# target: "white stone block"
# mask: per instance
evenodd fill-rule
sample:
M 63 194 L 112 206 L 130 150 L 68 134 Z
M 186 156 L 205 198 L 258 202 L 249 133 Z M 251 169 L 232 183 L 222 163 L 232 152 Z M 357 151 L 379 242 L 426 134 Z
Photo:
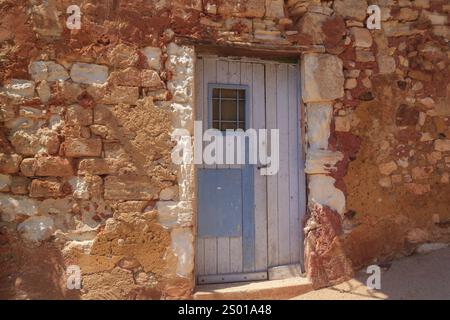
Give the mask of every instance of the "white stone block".
M 313 104 L 308 104 L 306 109 L 307 125 L 307 136 L 310 149 L 328 149 L 328 140 L 330 136 L 330 127 L 333 109 L 331 104 L 327 103 L 315 103 Z
M 342 215 L 345 211 L 345 196 L 341 190 L 337 189 L 334 185 L 336 180 L 332 177 L 324 175 L 312 175 L 308 177 L 309 181 L 309 196 L 308 202 L 310 206 L 316 203 L 321 204 L 319 205 L 327 206 Z
M 87 84 L 103 84 L 107 81 L 108 75 L 108 68 L 105 66 L 95 64 L 79 63 L 74 63 L 71 69 L 70 75 L 73 81 L 75 82 Z
M 310 54 L 305 54 L 302 60 L 302 93 L 303 101 L 307 103 L 311 102 L 330 101 L 344 97 L 344 84 L 345 80 L 343 72 L 343 61 L 336 56 L 328 54 L 318 54 L 308 53 Z
M 161 66 L 161 49 L 157 47 L 147 47 L 143 49 L 142 48 L 142 53 L 146 56 L 149 67 L 156 70 L 159 70 Z
M 34 216 L 29 218 L 23 222 L 19 224 L 17 229 L 23 238 L 30 241 L 37 242 L 48 239 L 53 233 L 54 229 L 54 224 L 53 220 L 49 217 L 45 216 Z

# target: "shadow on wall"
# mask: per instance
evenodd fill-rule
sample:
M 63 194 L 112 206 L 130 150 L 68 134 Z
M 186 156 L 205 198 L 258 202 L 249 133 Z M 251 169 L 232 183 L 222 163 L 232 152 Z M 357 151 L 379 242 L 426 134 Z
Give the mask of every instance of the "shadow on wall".
M 80 294 L 79 290 L 66 290 L 65 267 L 61 251 L 52 244 L 45 243 L 38 247 L 32 247 L 7 234 L 0 232 L 0 299 L 15 299 L 19 300 L 26 299 L 67 299 L 76 300 L 80 299 Z

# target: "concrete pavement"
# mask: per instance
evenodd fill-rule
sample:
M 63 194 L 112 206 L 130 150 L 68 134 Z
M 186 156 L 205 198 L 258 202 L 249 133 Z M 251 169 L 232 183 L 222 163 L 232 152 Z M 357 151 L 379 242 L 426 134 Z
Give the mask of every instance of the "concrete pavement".
M 372 290 L 367 288 L 366 284 L 367 278 L 371 275 L 364 272 L 364 271 L 357 274 L 354 279 L 335 286 L 314 291 L 298 296 L 292 299 L 299 300 L 341 300 L 394 299 L 398 300 L 409 299 L 413 300 L 416 299 L 441 299 L 450 300 L 450 247 L 442 249 L 425 254 L 419 254 L 393 261 L 391 266 L 381 271 L 381 290 Z

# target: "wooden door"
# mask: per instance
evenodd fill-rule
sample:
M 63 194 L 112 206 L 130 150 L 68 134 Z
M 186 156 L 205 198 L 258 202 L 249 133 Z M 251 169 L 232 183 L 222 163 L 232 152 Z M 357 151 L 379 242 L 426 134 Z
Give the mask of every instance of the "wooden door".
M 262 176 L 256 165 L 197 165 L 198 191 L 198 205 L 196 255 L 196 267 L 197 283 L 229 282 L 267 279 L 268 267 L 299 263 L 301 254 L 301 234 L 300 219 L 305 202 L 303 194 L 304 190 L 303 171 L 300 159 L 299 75 L 297 65 L 260 61 L 238 60 L 205 56 L 198 58 L 196 66 L 196 120 L 203 121 L 203 130 L 218 126 L 217 119 L 212 116 L 217 104 L 217 95 L 231 96 L 236 89 L 237 104 L 244 102 L 245 106 L 244 119 L 237 117 L 238 125 L 245 129 L 280 129 L 280 164 L 278 173 L 271 176 Z M 227 126 L 228 114 L 221 126 Z M 222 98 L 222 103 L 227 106 L 227 98 Z

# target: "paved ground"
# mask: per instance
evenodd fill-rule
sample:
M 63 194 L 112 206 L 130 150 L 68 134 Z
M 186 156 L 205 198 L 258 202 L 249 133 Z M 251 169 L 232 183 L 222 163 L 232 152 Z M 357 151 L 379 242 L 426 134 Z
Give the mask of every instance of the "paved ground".
M 360 273 L 354 279 L 333 287 L 310 292 L 293 298 L 299 300 L 309 300 L 313 299 L 324 300 L 387 299 L 443 299 L 450 300 L 450 246 L 427 254 L 416 255 L 398 260 L 394 261 L 388 269 L 384 269 L 381 273 L 381 290 L 371 290 L 366 287 L 366 282 L 369 275 L 365 273 Z

